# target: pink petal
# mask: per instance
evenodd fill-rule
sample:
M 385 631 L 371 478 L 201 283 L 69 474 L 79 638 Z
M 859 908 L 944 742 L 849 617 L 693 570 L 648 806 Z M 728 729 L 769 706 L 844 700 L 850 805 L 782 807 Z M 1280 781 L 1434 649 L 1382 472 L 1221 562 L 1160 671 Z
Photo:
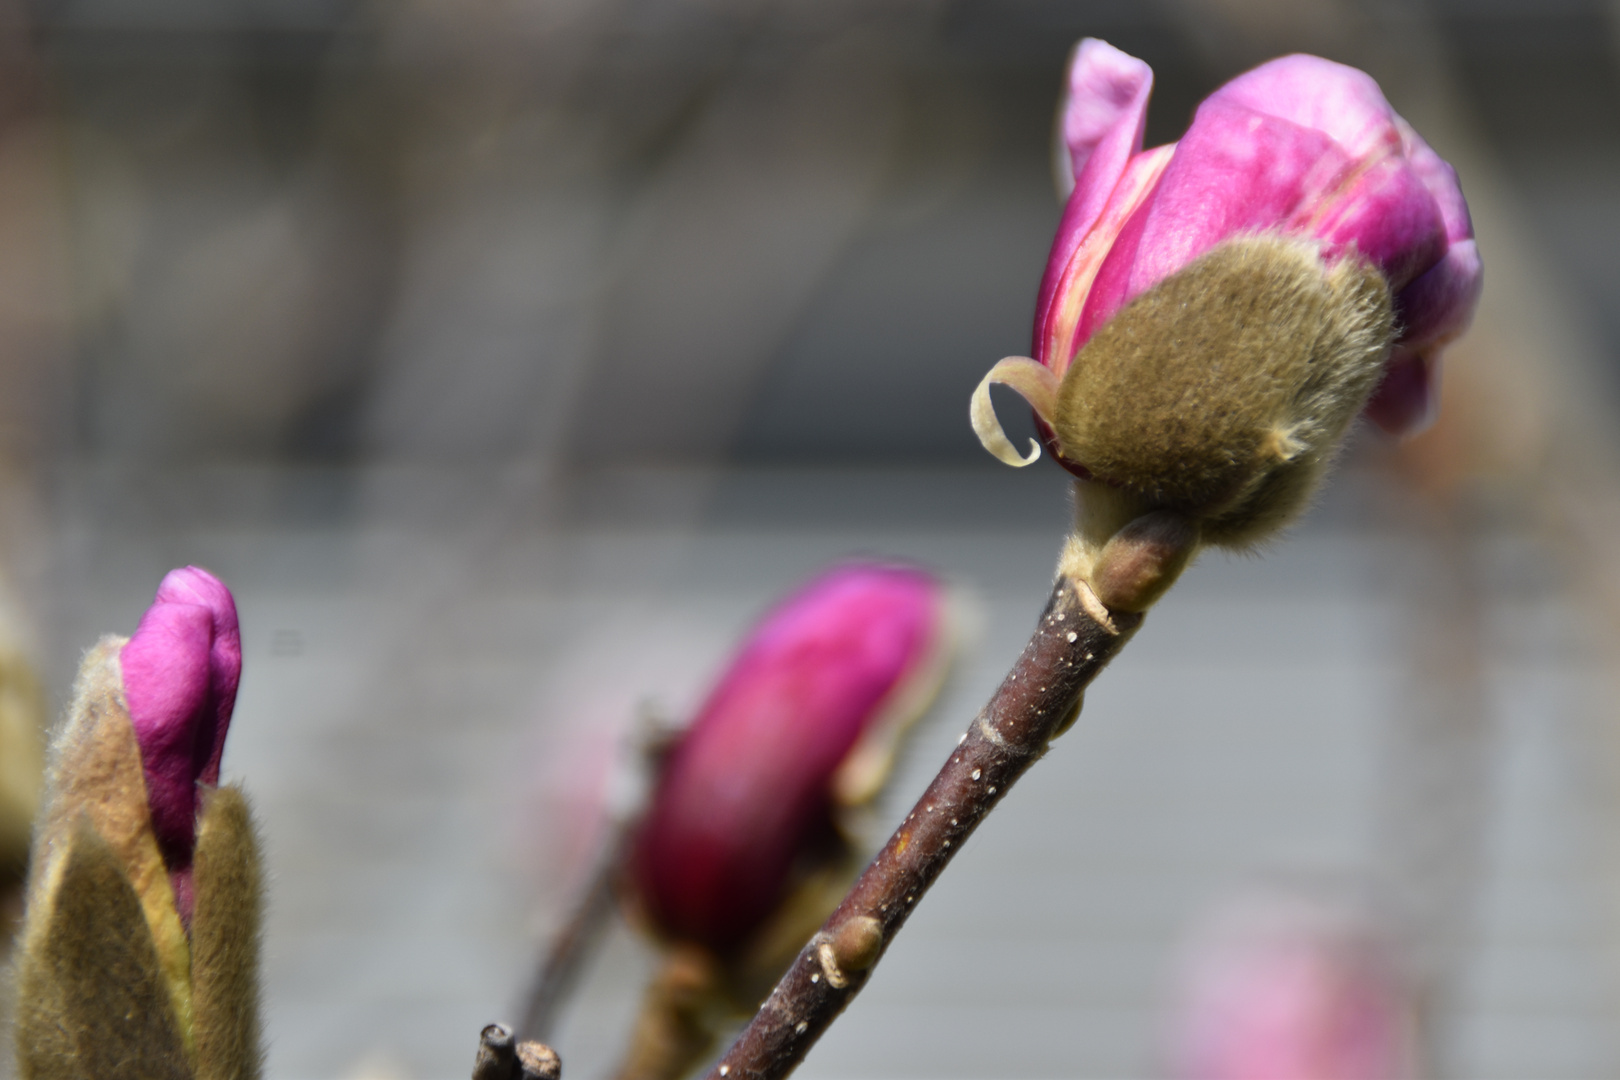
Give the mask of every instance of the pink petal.
M 1077 48 L 1070 74 L 1068 98 L 1063 111 L 1064 138 L 1070 150 L 1076 181 L 1056 234 L 1038 296 L 1036 326 L 1038 339 L 1056 284 L 1085 236 L 1098 220 L 1132 156 L 1141 150 L 1147 109 L 1152 87 L 1151 67 L 1097 39 L 1084 39 Z
M 1473 239 L 1474 234 L 1470 214 L 1453 167 L 1445 161 L 1398 115 L 1395 121 L 1402 138 L 1403 150 L 1410 164 L 1435 200 L 1443 221 L 1447 239 L 1454 242 Z
M 1332 912 L 1251 905 L 1248 910 L 1236 909 L 1207 931 L 1184 977 L 1176 1034 L 1177 1075 L 1184 1080 L 1403 1080 L 1410 1075 L 1412 1055 L 1408 994 L 1381 947 L 1366 930 Z
M 836 770 L 902 678 L 914 672 L 937 643 L 941 606 L 940 585 L 920 570 L 854 564 L 822 576 L 774 611 L 753 633 L 666 762 L 636 844 L 632 873 L 658 927 L 723 952 L 745 942 L 780 901 L 795 863 L 832 833 L 829 785 Z
M 1098 147 L 1112 136 L 1109 146 L 1116 159 L 1102 174 L 1118 176 L 1126 159 L 1140 148 L 1145 114 L 1153 77 L 1149 65 L 1098 39 L 1085 38 L 1077 45 L 1070 70 L 1066 97 L 1061 110 L 1063 135 L 1072 166 L 1072 176 L 1079 178 Z M 1092 184 L 1092 188 L 1110 188 L 1112 184 Z
M 1228 237 L 1243 232 L 1273 229 L 1293 218 L 1318 195 L 1337 186 L 1352 164 L 1346 154 L 1325 133 L 1255 111 L 1217 94 L 1201 105 L 1153 197 L 1138 253 L 1133 253 L 1128 286 L 1121 300 L 1107 299 L 1104 303 L 1118 305 L 1180 269 Z
M 153 602 L 120 655 L 126 704 L 141 748 L 155 832 L 171 866 L 188 865 L 195 835 L 196 783 L 216 783 L 225 736 L 231 717 L 241 665 L 240 639 L 234 602 L 227 588 L 208 572 L 190 566 L 167 574 Z
M 1448 342 L 1461 334 L 1470 323 L 1483 286 L 1482 268 L 1475 240 L 1455 242 L 1441 261 L 1399 293 L 1396 299 L 1397 313 L 1401 321 L 1400 343 L 1412 348 L 1436 346 Z
M 1142 244 L 1145 229 L 1152 216 L 1155 198 L 1165 182 L 1165 175 L 1161 174 L 1153 188 L 1121 227 L 1096 274 L 1079 317 L 1071 348 L 1075 352 L 1136 293 L 1131 291 L 1132 271 Z M 1170 168 L 1175 164 L 1172 157 Z
M 1396 117 L 1374 79 L 1357 69 L 1313 56 L 1297 54 L 1270 61 L 1230 81 L 1214 93 L 1207 101 L 1234 104 L 1326 134 L 1351 158 L 1375 158 L 1398 152 L 1402 145 Z
M 1091 230 L 1084 237 L 1060 275 L 1049 306 L 1037 321 L 1033 357 L 1062 376 L 1077 350 L 1089 336 L 1089 328 L 1081 332 L 1085 305 L 1094 293 L 1097 275 L 1114 250 L 1123 245 L 1131 250 L 1140 235 L 1141 207 L 1152 197 L 1176 149 L 1174 144 L 1141 153 L 1132 158 Z
M 1441 261 L 1446 249 L 1445 227 L 1434 199 L 1416 172 L 1398 157 L 1384 158 L 1355 174 L 1351 181 L 1312 210 L 1312 219 L 1304 230 L 1342 249 L 1354 245 L 1359 254 L 1378 267 L 1396 293 Z
M 1439 350 L 1419 351 L 1397 346 L 1392 352 L 1383 380 L 1371 396 L 1363 411 L 1366 417 L 1387 433 L 1397 436 L 1415 435 L 1432 423 L 1438 406 Z

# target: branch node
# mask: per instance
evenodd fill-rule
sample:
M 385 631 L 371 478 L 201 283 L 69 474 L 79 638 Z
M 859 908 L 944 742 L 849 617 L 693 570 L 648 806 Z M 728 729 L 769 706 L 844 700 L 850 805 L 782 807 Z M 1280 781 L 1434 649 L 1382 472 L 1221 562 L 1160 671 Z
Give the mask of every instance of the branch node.
M 975 721 L 975 725 L 985 739 L 1003 751 L 1009 751 L 1013 749 L 1005 738 L 989 723 L 986 716 L 982 715 Z
M 823 940 L 818 946 L 817 955 L 820 966 L 829 986 L 835 989 L 845 989 L 848 985 L 848 978 L 839 965 L 832 942 Z
M 1117 636 L 1119 631 L 1112 618 L 1108 609 L 1097 596 L 1089 583 L 1079 577 L 1070 577 L 1069 581 L 1075 591 L 1081 607 L 1089 617 L 1111 634 Z

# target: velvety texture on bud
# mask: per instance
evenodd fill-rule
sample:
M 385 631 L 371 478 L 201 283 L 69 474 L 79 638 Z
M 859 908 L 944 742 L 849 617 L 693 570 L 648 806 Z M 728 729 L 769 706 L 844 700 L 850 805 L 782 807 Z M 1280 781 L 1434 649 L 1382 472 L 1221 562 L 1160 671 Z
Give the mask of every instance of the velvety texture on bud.
M 815 579 L 775 609 L 758 624 L 668 756 L 632 850 L 630 872 L 634 893 L 656 929 L 670 938 L 703 946 L 723 958 L 746 946 L 785 897 L 798 864 L 836 840 L 835 808 L 874 795 L 877 760 L 886 766 L 899 725 L 915 715 L 937 685 L 944 644 L 944 588 L 934 577 L 917 569 L 856 563 L 837 568 Z
M 1074 400 L 1082 395 L 1096 423 L 1178 427 L 1181 447 L 1194 440 L 1205 417 L 1231 418 L 1232 396 L 1205 404 L 1205 397 L 1269 362 L 1259 378 L 1274 400 L 1257 404 L 1210 438 L 1240 436 L 1238 442 L 1215 446 L 1192 464 L 1195 471 L 1223 458 L 1287 459 L 1301 451 L 1324 459 L 1357 410 L 1394 434 L 1417 430 L 1431 414 L 1439 354 L 1467 325 L 1479 295 L 1482 273 L 1468 212 L 1453 170 L 1391 109 L 1370 76 L 1312 55 L 1285 56 L 1234 79 L 1203 102 L 1180 142 L 1143 151 L 1142 140 L 1152 75 L 1147 65 L 1098 40 L 1086 39 L 1075 52 L 1063 115 L 1064 160 L 1074 181 L 1038 294 L 1032 358 L 1010 357 L 995 366 L 974 395 L 973 424 L 987 448 L 1009 464 L 1025 464 L 995 423 L 988 385 L 1008 384 L 1032 402 L 1047 447 L 1080 476 L 1133 489 L 1140 481 L 1112 472 L 1131 450 L 1110 431 L 1112 460 L 1103 460 L 1074 433 Z M 1108 396 L 1134 387 L 1160 396 L 1144 409 Z M 1343 372 L 1342 384 L 1324 390 L 1316 372 L 1324 358 Z M 1159 295 L 1189 272 L 1203 275 L 1197 288 L 1182 287 L 1176 304 Z M 1194 317 L 1176 306 L 1189 295 L 1219 296 Z M 1257 274 L 1285 283 L 1266 297 L 1246 292 Z M 1103 331 L 1124 318 L 1125 351 Z M 1256 326 L 1280 321 L 1295 324 L 1266 336 Z M 1301 301 L 1317 308 L 1303 317 L 1283 307 Z M 1281 342 L 1297 361 L 1268 360 Z M 1316 443 L 1293 430 L 1301 424 L 1317 430 Z M 1320 267 L 1316 283 L 1301 265 Z M 1216 368 L 1201 379 L 1190 367 Z
M 257 962 L 262 884 L 258 846 L 245 800 L 237 789 L 215 787 L 240 670 L 241 654 L 234 604 L 226 587 L 204 571 L 188 568 L 168 574 L 133 639 L 107 636 L 84 656 L 65 723 L 53 743 L 43 808 L 36 824 L 18 976 L 17 1056 L 22 1080 L 61 1080 L 88 1075 L 171 1076 L 188 1080 L 254 1080 L 260 1069 Z

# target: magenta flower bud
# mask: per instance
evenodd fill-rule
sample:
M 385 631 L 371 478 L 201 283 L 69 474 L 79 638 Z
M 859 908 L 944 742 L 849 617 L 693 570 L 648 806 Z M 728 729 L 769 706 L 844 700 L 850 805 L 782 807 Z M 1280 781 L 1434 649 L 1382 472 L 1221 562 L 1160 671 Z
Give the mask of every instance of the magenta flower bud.
M 703 945 L 724 958 L 745 945 L 785 897 L 798 865 L 836 841 L 835 807 L 875 793 L 861 773 L 863 754 L 916 714 L 937 683 L 945 636 L 943 586 L 923 570 L 853 563 L 819 576 L 768 614 L 751 634 L 666 760 L 631 853 L 630 878 L 636 897 L 656 929 L 671 938 Z
M 1413 1075 L 1414 1051 L 1411 1001 L 1378 939 L 1352 917 L 1299 897 L 1255 898 L 1224 913 L 1205 932 L 1185 973 L 1175 1035 L 1176 1075 L 1183 1080 L 1403 1080 Z
M 1333 435 L 1342 398 L 1350 416 L 1358 409 L 1392 434 L 1421 428 L 1432 412 L 1440 351 L 1466 328 L 1480 293 L 1481 269 L 1468 211 L 1453 170 L 1394 112 L 1365 72 L 1301 54 L 1274 60 L 1227 83 L 1202 103 L 1180 142 L 1143 151 L 1141 140 L 1153 75 L 1147 65 L 1098 40 L 1087 39 L 1075 50 L 1061 129 L 1074 181 L 1038 294 L 1032 358 L 1007 358 L 988 375 L 975 397 L 974 424 L 987 448 L 1009 464 L 1026 464 L 1002 434 L 989 407 L 988 385 L 998 381 L 1017 389 L 1034 405 L 1047 448 L 1072 472 L 1129 488 L 1136 481 L 1107 473 L 1108 460 L 1088 460 L 1064 429 L 1062 414 L 1076 409 L 1059 391 L 1072 366 L 1102 362 L 1081 350 L 1136 299 L 1232 243 L 1275 240 L 1316 255 L 1327 278 L 1341 262 L 1369 266 L 1387 288 L 1389 312 L 1378 315 L 1366 290 L 1333 284 L 1326 309 L 1363 312 L 1340 320 L 1353 352 L 1387 326 L 1370 378 L 1357 368 L 1322 418 L 1290 415 L 1274 425 L 1285 452 L 1292 447 L 1290 428 L 1315 427 Z M 1150 343 L 1177 351 L 1197 329 L 1178 325 Z M 1167 359 L 1150 373 L 1138 364 L 1136 382 L 1161 382 L 1174 363 Z M 1242 318 L 1215 330 L 1233 340 L 1244 331 Z M 1280 314 L 1273 307 L 1250 317 L 1274 324 Z M 1138 344 L 1152 336 L 1135 326 L 1125 336 Z M 1301 373 L 1299 395 L 1320 394 Z M 1307 318 L 1295 338 L 1323 324 Z M 1085 408 L 1113 409 L 1092 395 Z M 1189 384 L 1188 401 L 1205 396 Z
M 135 632 L 119 653 L 124 695 L 141 754 L 153 829 L 169 869 L 180 873 L 190 866 L 196 835 L 198 784 L 217 785 L 226 732 L 231 719 L 241 668 L 241 643 L 234 600 L 225 585 L 205 570 L 188 566 L 168 573 Z M 181 897 L 182 911 L 190 906 Z
M 131 639 L 109 634 L 84 655 L 64 722 L 53 743 L 46 799 L 36 826 L 22 954 L 17 966 L 20 1007 L 15 1024 L 20 1076 L 40 1077 L 92 1075 L 257 1077 L 260 1072 L 257 971 L 262 874 L 250 811 L 240 789 L 218 786 L 221 755 L 240 676 L 241 650 L 234 600 L 223 584 L 204 570 L 189 567 L 169 572 Z

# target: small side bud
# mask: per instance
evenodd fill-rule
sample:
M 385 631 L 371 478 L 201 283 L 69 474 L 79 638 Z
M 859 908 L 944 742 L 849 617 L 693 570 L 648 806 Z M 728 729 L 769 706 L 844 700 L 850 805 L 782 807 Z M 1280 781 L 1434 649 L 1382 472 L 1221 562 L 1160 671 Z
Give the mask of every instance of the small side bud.
M 831 944 L 832 953 L 839 969 L 845 972 L 855 972 L 867 970 L 875 964 L 881 952 L 883 941 L 882 926 L 876 918 L 862 915 L 853 917 L 845 921 L 834 934 Z
M 1092 575 L 1091 585 L 1099 600 L 1111 611 L 1144 612 L 1174 583 L 1197 551 L 1200 531 L 1197 524 L 1179 512 L 1164 510 L 1146 514 L 1128 523 L 1103 546 Z
M 561 1063 L 559 1055 L 549 1046 L 537 1041 L 524 1041 L 516 1045 L 516 1058 L 519 1070 L 517 1074 L 518 1080 L 561 1080 Z
M 1074 704 L 1055 728 L 1051 737 L 1055 740 L 1072 728 L 1077 721 L 1082 711 L 1084 702 L 1084 691 L 1076 699 Z

